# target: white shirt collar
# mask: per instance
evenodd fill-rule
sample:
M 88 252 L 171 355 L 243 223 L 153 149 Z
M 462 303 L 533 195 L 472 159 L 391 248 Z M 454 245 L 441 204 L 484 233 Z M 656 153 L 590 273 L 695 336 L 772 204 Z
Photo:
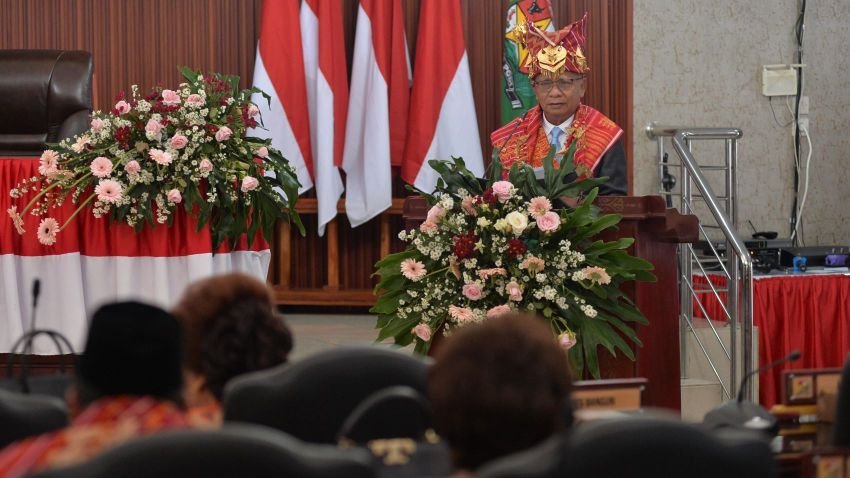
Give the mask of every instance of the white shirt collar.
M 547 120 L 544 113 L 543 118 L 543 124 L 545 132 L 547 137 L 553 128 L 558 127 L 562 129 L 562 131 L 567 132 L 567 131 L 574 119 L 574 115 L 571 115 L 567 120 L 562 123 L 558 125 L 554 125 Z

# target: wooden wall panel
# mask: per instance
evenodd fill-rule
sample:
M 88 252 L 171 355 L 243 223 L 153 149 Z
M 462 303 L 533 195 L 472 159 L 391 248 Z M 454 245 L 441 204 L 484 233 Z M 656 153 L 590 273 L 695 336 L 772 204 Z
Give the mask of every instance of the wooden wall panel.
M 143 92 L 157 85 L 169 86 L 178 84 L 182 79 L 177 70 L 178 66 L 185 65 L 205 71 L 216 71 L 240 75 L 244 86 L 248 84 L 253 68 L 257 29 L 255 9 L 259 3 L 252 0 L 0 0 L 0 48 L 51 49 L 81 49 L 93 52 L 96 84 L 94 94 L 95 107 L 101 109 L 111 108 L 116 93 L 129 90 L 130 85 L 138 84 Z
M 244 87 L 251 83 L 262 0 L 0 0 L 0 48 L 37 48 L 80 49 L 93 51 L 95 68 L 95 108 L 110 109 L 116 94 L 137 83 L 144 91 L 156 85 L 176 85 L 181 79 L 176 67 L 184 64 L 197 69 L 240 75 Z M 283 227 L 274 245 L 270 282 L 276 286 L 281 303 L 363 305 L 371 301 L 372 264 L 380 258 L 381 250 L 399 250 L 404 246 L 396 237 L 403 224 L 397 213 L 352 230 L 342 215 L 335 225 L 337 241 L 329 248 L 328 237 L 317 237 L 315 215 L 306 212 L 303 219 L 309 235 L 303 238 Z M 631 161 L 632 59 L 631 48 L 632 0 L 551 0 L 556 26 L 563 26 L 589 11 L 587 53 L 591 67 L 586 102 L 607 114 L 625 129 L 627 156 Z M 504 12 L 510 0 L 460 0 L 463 24 L 478 118 L 479 136 L 486 159 L 490 157 L 489 133 L 500 125 L 499 103 Z M 423 0 L 402 0 L 412 63 L 415 59 L 419 9 Z M 358 4 L 356 0 L 339 0 L 342 4 L 349 74 Z M 397 179 L 393 188 L 398 197 L 407 193 Z M 339 251 L 339 264 L 331 264 L 334 250 Z M 338 276 L 338 287 L 327 287 Z M 310 192 L 304 198 L 316 197 Z

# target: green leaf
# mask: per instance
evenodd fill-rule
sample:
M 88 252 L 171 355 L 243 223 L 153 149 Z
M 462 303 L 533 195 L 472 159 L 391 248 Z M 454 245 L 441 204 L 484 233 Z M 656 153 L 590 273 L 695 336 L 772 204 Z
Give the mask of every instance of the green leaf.
M 380 331 L 377 340 L 379 342 L 391 337 L 395 337 L 404 332 L 408 332 L 419 322 L 419 318 L 414 316 L 409 316 L 403 319 L 399 318 L 396 316 L 387 323 Z

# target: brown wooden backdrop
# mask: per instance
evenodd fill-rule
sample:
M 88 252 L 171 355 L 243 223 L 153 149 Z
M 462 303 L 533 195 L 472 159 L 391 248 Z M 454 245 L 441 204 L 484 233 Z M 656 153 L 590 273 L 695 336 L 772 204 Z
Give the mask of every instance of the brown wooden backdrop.
M 184 65 L 203 70 L 241 75 L 245 87 L 251 82 L 262 0 L 0 0 L 0 48 L 35 48 L 80 49 L 93 51 L 95 68 L 94 107 L 104 109 L 111 107 L 115 95 L 137 83 L 144 91 L 156 85 L 175 85 L 181 80 L 176 67 Z M 341 214 L 324 239 L 316 236 L 315 205 L 310 202 L 308 194 L 301 207 L 309 234 L 303 239 L 282 228 L 273 247 L 273 259 L 269 280 L 276 287 L 281 304 L 366 305 L 371 302 L 372 266 L 381 255 L 402 246 L 395 237 L 401 226 L 399 200 L 388 214 L 353 230 Z M 556 27 L 565 25 L 586 11 L 590 13 L 586 51 L 591 67 L 586 102 L 607 114 L 624 128 L 627 157 L 631 162 L 632 134 L 632 0 L 551 0 Z M 486 158 L 490 155 L 489 132 L 499 126 L 499 90 L 504 12 L 511 0 L 460 0 L 480 133 Z M 418 12 L 422 0 L 403 0 L 411 58 L 415 58 Z M 348 53 L 351 58 L 358 0 L 342 0 Z M 400 197 L 404 190 L 396 183 L 395 189 Z

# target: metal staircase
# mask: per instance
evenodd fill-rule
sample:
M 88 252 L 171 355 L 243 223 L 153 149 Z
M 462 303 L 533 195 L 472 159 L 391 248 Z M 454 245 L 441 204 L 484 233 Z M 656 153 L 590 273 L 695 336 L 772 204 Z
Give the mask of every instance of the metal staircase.
M 743 134 L 736 128 L 683 128 L 663 127 L 652 123 L 645 128 L 648 137 L 657 142 L 660 193 L 666 197 L 668 206 L 678 208 L 682 214 L 694 214 L 699 218 L 700 244 L 681 244 L 678 259 L 680 275 L 679 282 L 682 378 L 687 380 L 688 362 L 688 343 L 696 344 L 722 389 L 722 398 L 729 399 L 736 397 L 739 379 L 753 364 L 753 262 L 737 229 L 737 142 Z M 698 163 L 694 156 L 694 142 L 714 142 L 715 146 L 721 141 L 723 145 L 723 155 L 701 155 L 702 162 Z M 712 317 L 704 304 L 707 298 L 718 301 L 720 313 Z M 744 391 L 744 398 L 751 400 L 755 398 L 755 383 L 751 382 Z M 710 334 L 697 333 L 696 320 L 710 328 Z M 717 354 L 710 351 L 719 349 L 723 353 Z M 715 195 L 715 186 L 722 192 Z M 670 149 L 677 154 L 667 154 Z

